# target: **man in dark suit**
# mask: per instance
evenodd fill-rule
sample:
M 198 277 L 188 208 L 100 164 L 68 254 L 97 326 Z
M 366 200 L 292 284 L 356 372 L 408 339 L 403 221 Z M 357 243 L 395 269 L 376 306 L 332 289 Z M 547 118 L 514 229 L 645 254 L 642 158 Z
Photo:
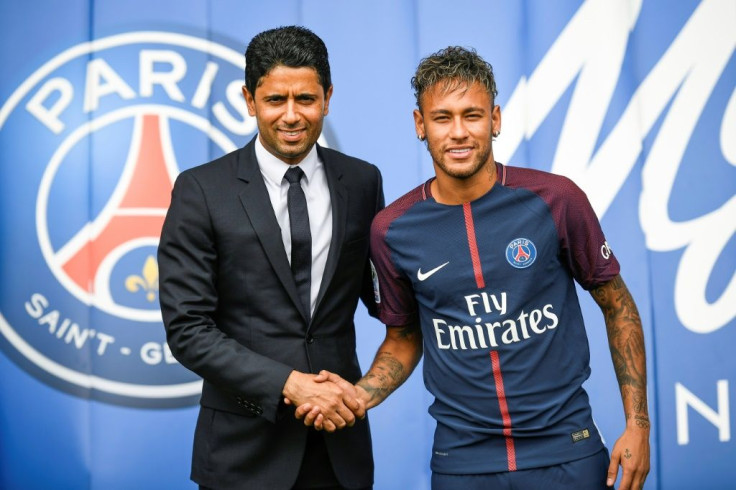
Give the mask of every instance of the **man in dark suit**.
M 362 376 L 355 351 L 354 313 L 360 297 L 374 314 L 367 239 L 372 218 L 384 206 L 381 177 L 376 166 L 317 145 L 332 92 L 327 50 L 321 39 L 305 28 L 291 26 L 266 31 L 253 38 L 246 51 L 245 96 L 250 115 L 257 119 L 259 134 L 243 148 L 204 165 L 182 172 L 176 182 L 159 245 L 160 300 L 169 345 L 176 359 L 204 379 L 200 412 L 195 432 L 191 478 L 203 488 L 232 489 L 372 488 L 373 464 L 369 429 L 364 408 L 349 386 Z M 320 431 L 305 427 L 294 415 L 294 407 L 306 404 L 318 412 Z M 325 368 L 343 378 L 337 383 L 316 383 L 314 374 Z

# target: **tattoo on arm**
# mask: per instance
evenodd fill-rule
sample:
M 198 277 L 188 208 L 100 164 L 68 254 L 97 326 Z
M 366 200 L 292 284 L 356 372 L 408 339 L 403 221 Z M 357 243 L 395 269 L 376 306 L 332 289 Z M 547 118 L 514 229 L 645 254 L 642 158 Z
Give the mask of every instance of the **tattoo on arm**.
M 625 408 L 627 420 L 633 417 L 638 427 L 648 428 L 649 424 L 646 393 L 646 382 L 645 349 L 640 317 L 634 301 L 622 278 L 618 275 L 610 282 L 592 290 L 591 294 L 601 309 L 604 316 L 612 359 L 615 371 Z M 633 409 L 633 413 L 628 412 Z
M 370 396 L 370 404 L 375 405 L 379 404 L 403 383 L 410 375 L 422 354 L 422 339 L 421 332 L 414 324 L 401 328 L 394 328 L 391 338 L 400 342 L 388 345 L 397 345 L 397 353 L 392 352 L 392 348 L 388 347 L 386 343 L 380 348 L 369 371 L 357 384 L 365 390 Z
M 650 427 L 650 422 L 648 417 L 646 416 L 636 415 L 635 418 L 636 425 L 641 428 L 645 429 L 649 429 Z
M 378 352 L 371 370 L 357 383 L 370 394 L 372 400 L 382 401 L 392 393 L 405 379 L 403 365 L 389 352 Z

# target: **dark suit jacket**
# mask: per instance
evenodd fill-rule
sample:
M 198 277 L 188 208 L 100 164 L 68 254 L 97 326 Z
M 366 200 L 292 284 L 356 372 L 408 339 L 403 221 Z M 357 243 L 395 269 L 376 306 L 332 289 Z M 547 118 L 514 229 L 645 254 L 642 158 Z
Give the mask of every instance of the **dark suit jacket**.
M 254 140 L 243 148 L 209 163 L 181 173 L 174 186 L 171 205 L 164 224 L 158 254 L 161 308 L 171 351 L 181 364 L 204 378 L 200 412 L 195 435 L 191 478 L 202 486 L 218 488 L 288 489 L 294 484 L 304 452 L 307 430 L 293 415 L 293 407 L 283 406 L 281 391 L 292 370 L 315 373 L 325 368 L 354 383 L 362 376 L 355 351 L 354 313 L 360 296 L 374 314 L 368 254 L 370 221 L 384 205 L 380 172 L 375 166 L 329 149 L 318 147 L 329 187 L 333 217 L 333 236 L 314 315 L 310 323 L 303 314 L 281 235 L 255 155 Z M 338 481 L 347 488 L 371 486 L 373 479 L 373 462 L 367 418 L 348 429 L 324 435 Z

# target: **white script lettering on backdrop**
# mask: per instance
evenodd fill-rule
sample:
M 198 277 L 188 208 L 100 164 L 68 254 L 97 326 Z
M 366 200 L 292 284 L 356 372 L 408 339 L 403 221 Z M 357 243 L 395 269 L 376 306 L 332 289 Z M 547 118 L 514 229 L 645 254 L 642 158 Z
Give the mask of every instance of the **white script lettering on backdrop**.
M 556 151 L 552 171 L 572 178 L 586 191 L 598 216 L 604 215 L 639 158 L 645 156 L 639 212 L 649 250 L 662 252 L 685 249 L 679 265 L 673 296 L 676 310 L 681 323 L 692 332 L 710 333 L 723 327 L 736 316 L 736 273 L 732 276 L 726 289 L 714 303 L 706 300 L 706 286 L 718 258 L 736 230 L 736 195 L 717 209 L 689 221 L 672 221 L 668 210 L 673 184 L 696 124 L 736 45 L 736 29 L 712 29 L 723 18 L 736 18 L 736 3 L 730 0 L 706 0 L 699 5 L 665 53 L 636 90 L 619 121 L 594 154 L 594 148 L 620 75 L 630 31 L 636 24 L 642 1 L 622 2 L 590 0 L 581 7 L 549 50 L 532 75 L 518 84 L 504 109 L 504 138 L 497 143 L 500 160 L 508 160 L 523 139 L 533 135 L 569 86 L 577 80 Z M 720 144 L 724 160 L 736 166 L 736 95 L 735 91 L 724 111 L 720 129 Z M 669 106 L 648 155 L 642 155 L 643 141 Z

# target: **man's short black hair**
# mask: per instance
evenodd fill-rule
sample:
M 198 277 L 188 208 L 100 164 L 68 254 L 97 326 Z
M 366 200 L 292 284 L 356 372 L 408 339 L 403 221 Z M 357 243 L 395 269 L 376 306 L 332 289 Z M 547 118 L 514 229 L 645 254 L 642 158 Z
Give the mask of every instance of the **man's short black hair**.
M 309 29 L 299 26 L 284 26 L 259 33 L 251 40 L 245 52 L 245 85 L 251 95 L 255 96 L 255 91 L 262 77 L 266 76 L 272 69 L 280 65 L 295 68 L 305 67 L 314 68 L 318 75 L 320 83 L 326 94 L 331 84 L 331 79 L 327 48 L 322 40 Z

